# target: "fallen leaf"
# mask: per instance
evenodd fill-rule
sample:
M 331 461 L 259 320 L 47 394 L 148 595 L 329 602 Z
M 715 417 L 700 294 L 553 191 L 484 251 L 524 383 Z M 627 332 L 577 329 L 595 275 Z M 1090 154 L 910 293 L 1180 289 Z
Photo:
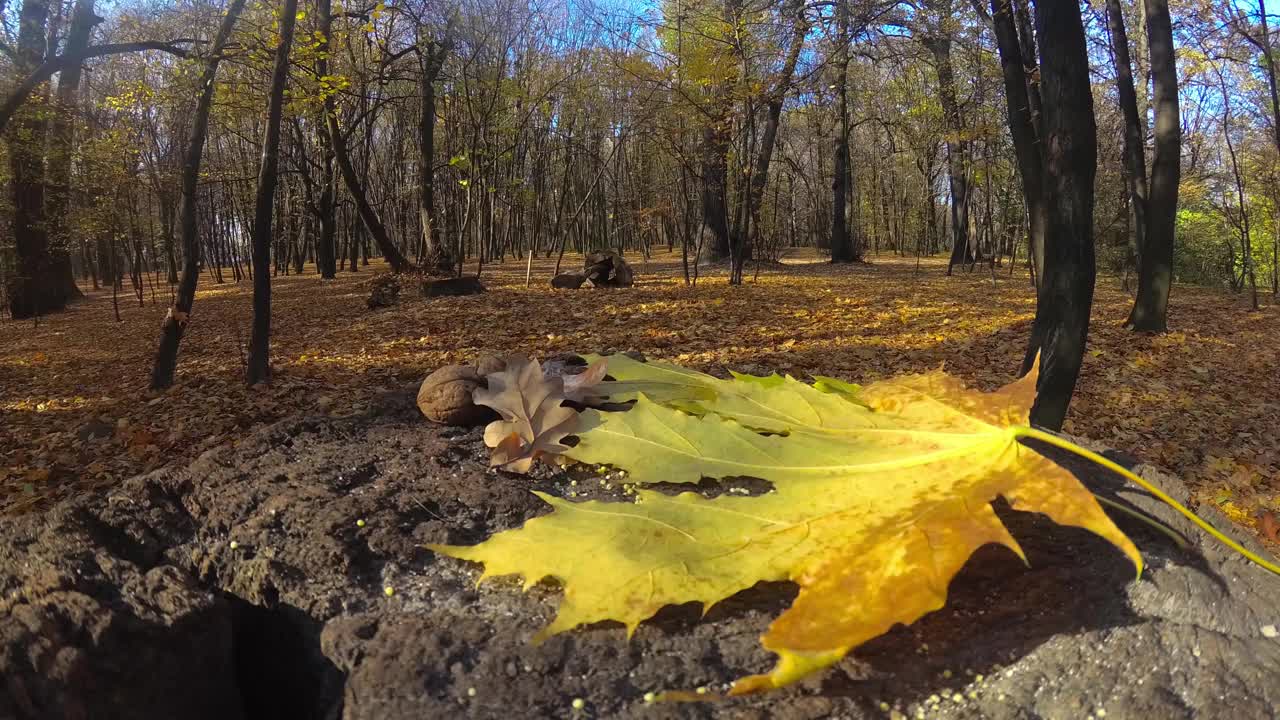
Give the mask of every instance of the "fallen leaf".
M 490 465 L 521 473 L 527 473 L 537 457 L 558 454 L 568 449 L 559 442 L 575 429 L 578 419 L 576 411 L 561 405 L 566 400 L 563 381 L 560 377 L 545 378 L 539 362 L 518 356 L 507 359 L 506 369 L 487 375 L 488 388 L 478 387 L 473 394 L 474 403 L 494 408 L 502 417 L 486 426 L 484 438 L 486 445 L 494 449 Z
M 601 357 L 588 365 L 584 371 L 575 375 L 568 375 L 562 376 L 564 393 L 567 399 L 576 402 L 585 404 L 600 397 L 596 387 L 606 376 L 608 364 L 608 358 Z
M 597 621 L 616 620 L 631 631 L 666 605 L 697 601 L 707 607 L 761 581 L 791 580 L 801 587 L 795 600 L 762 637 L 762 645 L 780 657 L 772 672 L 740 679 L 732 688 L 735 695 L 780 687 L 829 666 L 859 644 L 944 606 L 948 583 L 978 547 L 996 542 L 1023 556 L 989 503 L 1002 496 L 1016 509 L 1043 513 L 1058 523 L 1089 529 L 1117 546 L 1141 569 L 1139 552 L 1074 476 L 1018 442 L 1018 427 L 1026 423 L 1035 387 L 1035 372 L 993 393 L 978 393 L 939 371 L 870 384 L 857 395 L 866 406 L 803 385 L 789 378 L 737 376 L 731 381 L 680 376 L 686 396 L 667 396 L 672 405 L 696 404 L 707 411 L 699 417 L 653 401 L 641 392 L 629 412 L 584 411 L 578 444 L 564 453 L 579 462 L 613 464 L 629 471 L 632 483 L 696 483 L 702 478 L 757 477 L 773 483 L 773 492 L 745 497 L 728 492 L 713 499 L 691 492 L 676 495 L 640 490 L 635 503 L 573 502 L 537 493 L 556 510 L 474 546 L 430 546 L 443 554 L 485 564 L 484 577 L 520 574 L 527 588 L 550 576 L 566 588 L 558 613 L 539 638 Z M 820 407 L 801 412 L 802 400 L 822 397 L 839 404 L 840 415 Z M 682 375 L 669 367 L 656 369 L 663 375 Z
M 1262 512 L 1260 518 L 1260 523 L 1263 534 L 1272 542 L 1280 545 L 1280 522 L 1272 511 L 1268 510 Z

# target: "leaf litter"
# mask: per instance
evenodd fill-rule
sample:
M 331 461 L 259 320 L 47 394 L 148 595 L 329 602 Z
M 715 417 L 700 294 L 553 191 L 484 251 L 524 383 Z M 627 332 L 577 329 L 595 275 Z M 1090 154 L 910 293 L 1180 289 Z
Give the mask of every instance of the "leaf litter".
M 1020 362 L 1036 301 L 1022 273 L 943 275 L 942 261 L 925 258 L 917 274 L 914 258 L 877 257 L 872 266 L 834 267 L 822 262 L 766 268 L 744 287 L 729 288 L 721 271 L 706 273 L 693 290 L 682 285 L 678 250 L 647 262 L 633 258 L 640 282 L 628 291 L 556 291 L 540 285 L 524 289 L 524 263 L 486 264 L 484 280 L 491 292 L 464 298 L 406 299 L 399 306 L 371 313 L 363 304 L 376 263 L 328 282 L 308 274 L 274 278 L 273 385 L 255 391 L 243 387 L 243 359 L 251 315 L 250 283 L 202 284 L 179 356 L 177 386 L 158 397 L 144 391 L 167 301 L 162 289 L 141 308 L 120 297 L 121 323 L 114 322 L 110 292 L 94 292 L 68 312 L 31 322 L 0 321 L 0 507 L 9 512 L 37 509 L 68 495 L 109 489 L 126 476 L 189 460 L 212 447 L 231 444 L 260 426 L 297 413 L 339 417 L 367 413 L 379 392 L 403 390 L 440 365 L 468 362 L 483 352 L 547 357 L 560 352 L 633 350 L 699 370 L 870 380 L 946 367 L 948 373 L 979 389 L 996 389 Z M 1065 430 L 1100 441 L 1180 474 L 1197 495 L 1261 537 L 1263 512 L 1280 513 L 1280 412 L 1280 317 L 1272 306 L 1251 314 L 1241 297 L 1211 289 L 1177 286 L 1170 305 L 1171 333 L 1161 336 L 1135 335 L 1120 326 L 1132 302 L 1113 279 L 1099 282 L 1088 353 Z M 555 260 L 536 259 L 535 276 L 549 277 Z

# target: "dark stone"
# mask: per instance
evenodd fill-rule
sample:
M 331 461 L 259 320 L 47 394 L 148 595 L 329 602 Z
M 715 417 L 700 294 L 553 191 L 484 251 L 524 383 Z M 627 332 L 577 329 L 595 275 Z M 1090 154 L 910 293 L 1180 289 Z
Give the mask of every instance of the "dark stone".
M 644 705 L 644 692 L 707 685 L 718 691 L 736 677 L 773 666 L 756 639 L 795 593 L 788 583 L 761 584 L 713 607 L 704 618 L 695 604 L 668 608 L 626 640 L 623 628 L 606 622 L 531 644 L 531 634 L 551 620 L 558 591 L 544 583 L 523 594 L 513 580 L 475 584 L 478 567 L 432 554 L 425 543 L 472 544 L 548 511 L 529 488 L 555 492 L 573 478 L 589 499 L 621 498 L 577 469 L 538 468 L 530 477 L 489 473 L 481 429 L 438 428 L 422 421 L 408 386 L 359 419 L 293 419 L 250 435 L 236 447 L 209 451 L 190 466 L 130 479 L 104 499 L 73 500 L 42 516 L 4 519 L 0 549 L 0 718 L 452 718 L 568 718 L 573 698 L 582 698 L 591 717 L 734 718 L 883 718 L 882 700 L 912 718 L 923 703 L 929 718 L 1085 718 L 1103 708 L 1111 718 L 1275 718 L 1280 702 L 1280 639 L 1266 637 L 1263 627 L 1280 624 L 1280 579 L 1236 556 L 1152 499 L 1092 467 L 1068 463 L 1091 488 L 1161 519 L 1191 539 L 1187 550 L 1123 515 L 1116 519 L 1143 551 L 1148 566 L 1140 582 L 1121 553 L 1087 532 L 1055 525 L 1043 517 L 997 507 L 1030 559 L 1029 569 L 1004 548 L 982 548 L 950 584 L 948 607 L 867 643 L 826 674 L 776 693 L 709 704 Z M 1141 473 L 1179 499 L 1188 494 L 1178 480 L 1143 467 Z M 1234 535 L 1222 517 L 1206 508 L 1205 516 Z M 960 693 L 964 701 L 928 702 Z
M 396 274 L 384 273 L 373 277 L 368 283 L 370 294 L 367 300 L 368 309 L 375 309 L 393 306 L 398 303 L 400 293 L 402 288 L 400 279 Z
M 428 298 L 446 296 L 464 296 L 485 292 L 485 288 L 478 278 L 467 276 L 469 277 L 451 278 L 436 280 L 425 280 L 421 283 L 420 290 L 422 296 Z
M 587 280 L 586 276 L 572 273 L 561 273 L 552 278 L 551 284 L 553 288 L 560 289 L 579 289 Z
M 628 263 L 618 252 L 611 250 L 603 250 L 588 254 L 584 260 L 584 274 L 587 280 L 594 287 L 631 287 L 634 282 L 634 274 Z

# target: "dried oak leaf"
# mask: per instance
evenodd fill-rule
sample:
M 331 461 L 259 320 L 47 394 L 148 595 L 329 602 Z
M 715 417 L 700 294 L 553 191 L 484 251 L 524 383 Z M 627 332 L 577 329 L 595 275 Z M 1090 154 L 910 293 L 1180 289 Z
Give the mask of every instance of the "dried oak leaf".
M 580 374 L 563 376 L 564 394 L 568 400 L 584 404 L 591 404 L 604 398 L 608 395 L 598 391 L 598 385 L 605 379 L 608 362 L 608 358 L 602 357 L 592 362 Z
M 476 388 L 473 394 L 474 403 L 495 409 L 502 417 L 486 426 L 485 444 L 494 449 L 490 465 L 526 474 L 539 456 L 555 456 L 569 449 L 559 442 L 577 427 L 578 412 L 561 405 L 566 399 L 562 377 L 546 378 L 538 362 L 518 355 L 507 359 L 506 369 L 487 376 L 488 388 Z

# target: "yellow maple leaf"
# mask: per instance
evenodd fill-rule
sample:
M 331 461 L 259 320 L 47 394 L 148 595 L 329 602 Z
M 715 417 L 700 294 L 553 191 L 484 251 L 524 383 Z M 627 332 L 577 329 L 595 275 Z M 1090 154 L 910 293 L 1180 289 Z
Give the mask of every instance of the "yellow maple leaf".
M 484 577 L 523 574 L 526 588 L 549 576 L 564 584 L 564 596 L 557 616 L 539 637 L 610 618 L 626 625 L 629 632 L 665 605 L 698 601 L 708 606 L 761 581 L 791 580 L 801 587 L 795 600 L 762 637 L 762 644 L 780 657 L 772 672 L 740 679 L 731 691 L 738 694 L 782 686 L 833 663 L 859 644 L 943 606 L 949 581 L 980 546 L 995 542 L 1023 555 L 989 504 L 1002 496 L 1016 509 L 1042 512 L 1058 523 L 1089 529 L 1121 548 L 1141 571 L 1139 552 L 1073 475 L 1019 443 L 1019 428 L 1026 423 L 1035 384 L 1034 374 L 991 394 L 972 391 L 940 372 L 875 383 L 861 390 L 858 403 L 838 392 L 826 396 L 845 411 L 827 428 L 823 421 L 834 414 L 770 413 L 766 435 L 712 409 L 701 417 L 658 404 L 641 395 L 630 412 L 584 412 L 579 444 L 565 453 L 576 461 L 624 466 L 634 482 L 697 482 L 701 478 L 760 477 L 772 482 L 775 491 L 756 497 L 638 492 L 636 503 L 570 502 L 539 493 L 556 511 L 473 547 L 431 546 L 438 552 L 485 564 Z M 734 382 L 747 383 L 753 408 L 747 425 L 762 427 L 760 409 L 776 391 L 782 408 L 807 406 L 789 379 L 738 377 Z M 742 408 L 745 403 L 706 400 L 708 383 L 691 382 L 700 406 Z

